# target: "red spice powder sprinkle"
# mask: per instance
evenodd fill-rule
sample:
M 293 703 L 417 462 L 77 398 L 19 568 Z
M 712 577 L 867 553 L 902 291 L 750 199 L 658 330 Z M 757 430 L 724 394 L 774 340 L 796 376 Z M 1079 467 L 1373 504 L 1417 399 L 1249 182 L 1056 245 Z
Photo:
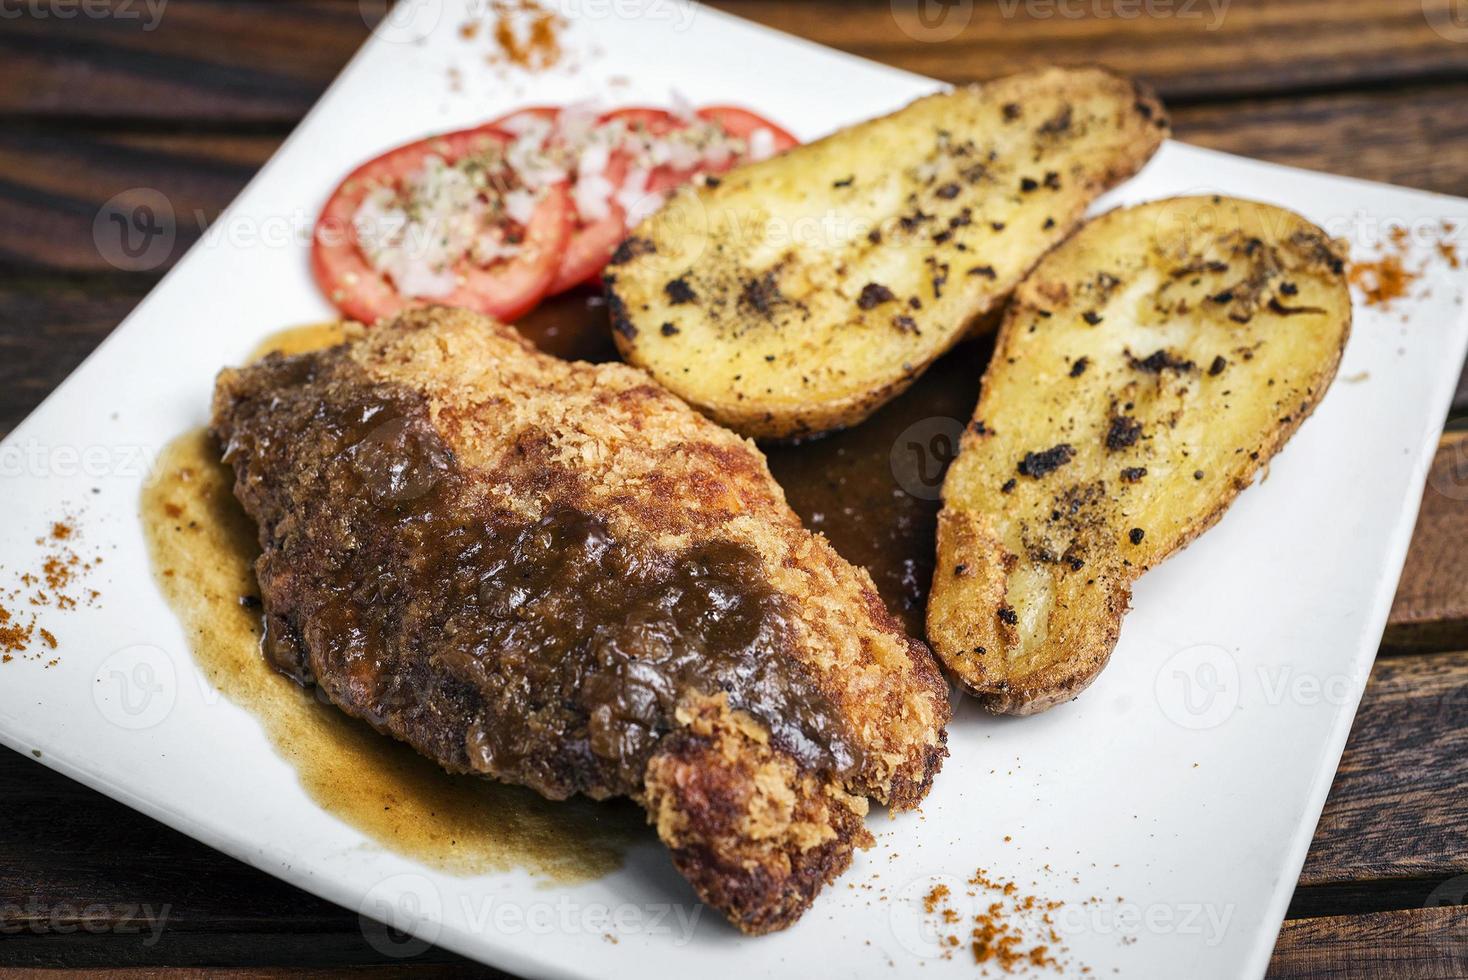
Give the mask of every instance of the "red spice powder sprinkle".
M 1054 914 L 1064 904 L 1021 893 L 1015 881 L 994 877 L 979 868 L 969 880 L 969 898 L 988 896 L 992 899 L 968 920 L 968 934 L 962 938 L 954 934 L 942 935 L 938 942 L 947 950 L 966 944 L 975 961 L 987 973 L 991 967 L 1005 973 L 1023 973 L 1040 970 L 1069 973 L 1090 971 L 1062 959 L 1068 952 L 1055 928 Z M 937 918 L 940 925 L 959 925 L 967 919 L 950 904 L 952 893 L 946 885 L 934 886 L 922 899 L 925 914 Z M 944 952 L 946 959 L 952 952 Z
M 102 594 L 93 587 L 77 592 L 73 588 L 81 578 L 102 563 L 101 556 L 84 561 L 72 547 L 80 540 L 80 529 L 75 517 L 50 523 L 48 532 L 34 541 L 43 551 L 38 569 L 16 572 L 14 579 L 20 585 L 6 590 L 0 587 L 0 598 L 11 604 L 23 602 L 34 608 L 47 607 L 62 611 L 75 610 L 81 603 L 96 606 Z M 41 626 L 33 610 L 23 615 L 13 608 L 0 607 L 0 651 L 4 651 L 0 663 L 11 663 L 19 655 L 22 659 L 41 660 L 42 654 L 30 652 L 38 645 L 52 651 L 60 647 L 57 635 L 50 629 Z M 60 660 L 52 658 L 44 662 L 46 667 L 55 666 Z
M 1378 259 L 1351 263 L 1349 271 L 1349 282 L 1360 290 L 1368 306 L 1387 306 L 1406 295 L 1410 286 L 1420 274 L 1406 269 L 1398 255 L 1387 255 Z
M 562 63 L 565 53 L 562 42 L 562 32 L 568 25 L 566 17 L 537 0 L 490 0 L 488 32 L 494 46 L 486 58 L 491 65 L 510 66 L 534 72 L 544 71 Z M 471 19 L 459 26 L 459 36 L 466 41 L 472 41 L 482 33 L 486 23 Z
M 1427 261 L 1416 268 L 1409 268 L 1406 261 L 1411 245 L 1409 232 L 1406 227 L 1398 226 L 1391 229 L 1381 253 L 1374 258 L 1351 261 L 1348 270 L 1348 280 L 1369 307 L 1387 307 L 1408 295 L 1412 287 L 1427 271 Z M 1457 229 L 1451 222 L 1443 222 L 1440 226 L 1439 240 L 1433 244 L 1436 256 L 1454 270 L 1461 268 L 1457 245 L 1449 240 Z
M 34 619 L 22 625 L 7 608 L 0 607 L 0 650 L 7 651 L 4 662 L 8 662 L 14 658 L 9 654 L 23 652 L 28 649 L 35 628 Z

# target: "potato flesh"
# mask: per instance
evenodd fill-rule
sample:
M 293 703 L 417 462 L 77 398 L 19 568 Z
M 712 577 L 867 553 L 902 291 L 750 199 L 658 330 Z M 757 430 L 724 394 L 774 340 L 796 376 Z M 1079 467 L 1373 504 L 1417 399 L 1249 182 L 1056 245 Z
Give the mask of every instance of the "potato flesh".
M 1190 197 L 1109 213 L 1085 228 L 1043 262 L 1017 291 L 984 382 L 979 406 L 944 485 L 938 561 L 929 608 L 929 637 L 950 671 L 997 710 L 1028 713 L 1078 694 L 1108 659 L 1135 579 L 1212 524 L 1315 406 L 1333 377 L 1352 319 L 1339 247 L 1298 216 L 1278 208 L 1228 199 Z
M 922 99 L 907 108 L 726 175 L 716 187 L 686 188 L 632 233 L 638 253 L 608 269 L 619 345 L 626 357 L 692 403 L 744 434 L 771 437 L 803 435 L 859 421 L 901 390 L 981 316 L 997 307 L 1035 262 L 1078 223 L 1089 201 L 1145 163 L 1166 133 L 1160 105 L 1125 80 L 1097 69 L 1047 69 Z

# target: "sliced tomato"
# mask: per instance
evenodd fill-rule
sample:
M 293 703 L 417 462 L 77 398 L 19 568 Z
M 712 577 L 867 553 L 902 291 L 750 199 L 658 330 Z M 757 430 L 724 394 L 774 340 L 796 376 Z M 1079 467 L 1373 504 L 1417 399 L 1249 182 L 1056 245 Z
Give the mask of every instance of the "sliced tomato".
M 664 110 L 644 107 L 627 107 L 607 113 L 602 118 L 603 122 L 619 121 L 634 129 L 640 129 L 654 136 L 662 136 L 683 128 L 689 124 L 686 120 Z M 650 193 L 665 193 L 687 182 L 697 171 L 693 169 L 683 169 L 665 165 L 655 168 L 649 175 L 645 189 Z M 622 165 L 626 165 L 625 154 Z
M 602 122 L 621 121 L 632 127 L 642 127 L 655 134 L 663 134 L 682 127 L 685 123 L 677 116 L 665 110 L 647 107 L 634 107 L 625 107 L 607 112 L 601 118 Z
M 477 310 L 505 322 L 514 321 L 534 308 L 548 292 L 555 279 L 564 250 L 571 237 L 574 223 L 574 212 L 566 186 L 560 184 L 547 188 L 526 226 L 519 254 L 507 261 L 488 267 L 466 264 L 459 271 L 464 283 L 440 303 Z
M 610 215 L 600 221 L 578 227 L 572 235 L 563 252 L 555 278 L 547 291 L 547 295 L 558 294 L 581 284 L 595 282 L 626 234 L 625 217 L 621 207 L 612 202 Z
M 718 124 L 729 134 L 747 141 L 760 129 L 769 130 L 774 138 L 774 150 L 778 153 L 798 145 L 799 140 L 782 127 L 746 109 L 725 105 L 715 105 L 699 109 L 696 114 L 702 119 Z
M 513 136 L 517 121 L 523 118 L 536 118 L 554 120 L 559 114 L 561 110 L 557 107 L 551 106 L 530 106 L 509 113 L 488 122 L 485 126 L 501 129 Z
M 319 218 L 313 235 L 312 272 L 323 292 L 346 316 L 369 324 L 426 301 L 401 295 L 388 279 L 368 263 L 362 252 L 353 219 L 368 194 L 379 186 L 398 184 L 421 169 L 429 155 L 436 155 L 451 163 L 494 142 L 508 142 L 510 134 L 492 124 L 427 138 L 395 148 L 354 169 L 333 192 Z M 572 226 L 572 207 L 564 184 L 548 188 L 524 230 L 524 247 L 516 257 L 484 268 L 464 262 L 457 271 L 462 283 L 450 296 L 433 302 L 462 306 L 506 321 L 519 317 L 537 304 L 553 280 Z
M 614 202 L 609 202 L 610 213 L 599 221 L 588 222 L 581 218 L 572 205 L 572 228 L 553 279 L 545 295 L 553 295 L 590 281 L 595 280 L 626 232 L 624 213 Z M 504 129 L 513 135 L 519 119 L 528 117 L 553 120 L 563 111 L 555 106 L 530 106 L 494 119 L 487 125 Z M 618 184 L 625 172 L 625 158 L 615 153 L 608 163 L 606 179 Z M 603 115 L 596 122 L 605 122 L 607 117 Z
M 582 283 L 596 281 L 616 247 L 625 236 L 624 211 L 613 201 L 608 218 L 592 224 L 580 224 L 565 252 L 560 269 L 549 293 L 558 293 Z M 696 112 L 699 119 L 719 125 L 729 135 L 748 141 L 757 130 L 766 129 L 772 135 L 774 152 L 780 152 L 798 144 L 798 140 L 785 129 L 750 111 L 732 106 L 711 106 Z M 645 107 L 627 107 L 606 113 L 600 122 L 620 121 L 631 127 L 638 127 L 656 136 L 673 132 L 689 124 L 686 119 L 664 110 Z M 649 174 L 646 189 L 648 193 L 665 194 L 689 181 L 699 172 L 712 173 L 729 169 L 742 160 L 732 157 L 725 166 L 689 169 L 663 166 Z M 614 184 L 620 184 L 629 164 L 627 153 L 615 153 L 609 163 L 605 177 Z

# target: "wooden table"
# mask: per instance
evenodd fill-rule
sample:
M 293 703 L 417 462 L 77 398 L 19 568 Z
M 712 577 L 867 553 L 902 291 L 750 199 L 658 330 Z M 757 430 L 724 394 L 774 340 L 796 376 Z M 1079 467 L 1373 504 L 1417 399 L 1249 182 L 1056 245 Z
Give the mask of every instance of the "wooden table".
M 0 321 L 0 435 L 16 425 L 152 288 L 163 270 L 128 274 L 109 266 L 92 241 L 92 222 L 104 200 L 124 189 L 147 185 L 167 194 L 179 215 L 215 217 L 300 118 L 368 32 L 361 11 L 378 5 L 339 0 L 291 3 L 172 0 L 153 31 L 140 1 L 89 17 L 71 0 L 45 0 L 39 11 L 79 11 L 67 20 L 10 2 L 0 27 Z M 1232 0 L 1218 21 L 1209 5 L 1130 0 L 954 0 L 950 13 L 969 20 L 958 36 L 938 44 L 900 31 L 893 13 L 912 2 L 725 0 L 719 6 L 820 42 L 950 81 L 976 80 L 1042 62 L 1102 62 L 1151 81 L 1172 108 L 1179 138 L 1249 156 L 1468 196 L 1468 19 L 1461 0 Z M 1468 430 L 1468 390 L 1460 389 L 1379 658 L 1270 966 L 1272 976 L 1468 977 L 1468 876 Z M 432 949 L 406 961 L 384 956 L 365 940 L 356 916 L 254 871 L 16 755 L 0 753 L 0 967 L 129 968 L 169 973 L 203 965 L 278 971 L 357 967 L 369 975 L 483 972 L 449 953 Z M 155 942 L 138 923 L 145 911 L 168 907 L 167 927 Z M 175 256 L 199 233 L 185 220 Z M 200 329 L 208 329 L 208 299 L 200 298 Z

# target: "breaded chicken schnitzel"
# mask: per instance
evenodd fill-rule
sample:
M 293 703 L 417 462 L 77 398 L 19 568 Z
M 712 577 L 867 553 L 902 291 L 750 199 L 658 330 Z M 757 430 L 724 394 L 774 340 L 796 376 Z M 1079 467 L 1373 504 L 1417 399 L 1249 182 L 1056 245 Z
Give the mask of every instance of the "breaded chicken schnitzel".
M 640 802 L 699 896 L 749 934 L 787 927 L 871 839 L 862 821 L 870 798 L 902 810 L 920 802 L 946 753 L 947 689 L 929 652 L 890 617 L 869 578 L 800 524 L 754 445 L 713 424 L 630 366 L 564 362 L 538 352 L 513 329 L 466 312 L 431 308 L 412 312 L 330 349 L 222 372 L 215 392 L 212 427 L 236 476 L 236 494 L 259 528 L 263 552 L 257 567 L 267 624 L 266 653 L 277 668 L 324 691 L 337 705 L 451 769 L 527 786 L 550 798 L 628 796 Z

